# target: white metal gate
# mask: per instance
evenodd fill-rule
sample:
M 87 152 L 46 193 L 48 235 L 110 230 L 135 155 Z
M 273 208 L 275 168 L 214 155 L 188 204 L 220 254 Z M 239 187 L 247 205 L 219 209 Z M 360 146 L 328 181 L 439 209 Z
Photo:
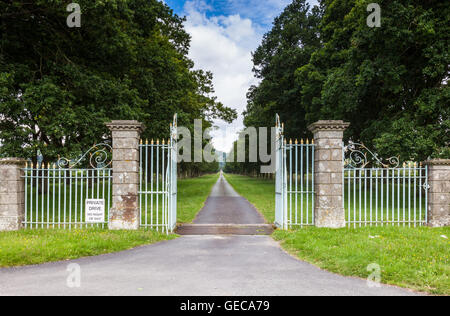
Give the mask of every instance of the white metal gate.
M 177 117 L 175 114 L 173 122 L 170 126 L 170 139 L 166 141 L 152 140 L 141 141 L 140 148 L 140 188 L 139 192 L 141 219 L 141 227 L 143 227 L 165 232 L 173 232 L 176 226 L 177 218 Z
M 28 163 L 24 171 L 25 193 L 24 197 L 25 201 L 24 228 L 65 228 L 70 229 L 75 228 L 98 227 L 104 228 L 108 225 L 109 217 L 109 210 L 112 204 L 112 182 L 111 155 L 112 147 L 108 144 L 102 143 L 93 146 L 89 151 L 75 159 L 60 158 L 55 162 L 46 164 L 42 162 Z M 94 219 L 90 218 L 87 203 L 90 200 L 103 205 L 104 215 Z
M 343 193 L 344 209 L 346 209 L 346 221 L 349 227 L 394 225 L 392 226 L 421 226 L 427 224 L 428 184 L 428 171 L 427 166 L 412 162 L 405 162 L 401 168 L 398 157 L 394 157 L 384 160 L 379 157 L 362 144 L 350 142 L 347 146 L 343 146 Z
M 275 148 L 276 152 L 275 193 L 275 225 L 282 229 L 290 229 L 296 227 L 310 226 L 314 225 L 314 141 L 305 140 L 296 140 L 287 142 L 284 138 L 284 127 L 278 115 L 276 117 L 276 141 Z

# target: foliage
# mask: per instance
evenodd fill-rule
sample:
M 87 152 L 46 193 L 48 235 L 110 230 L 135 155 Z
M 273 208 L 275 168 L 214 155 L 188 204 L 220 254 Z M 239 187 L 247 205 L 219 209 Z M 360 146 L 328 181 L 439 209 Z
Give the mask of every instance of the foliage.
M 113 119 L 137 119 L 147 126 L 142 138 L 167 138 L 173 114 L 178 113 L 180 125 L 191 127 L 194 119 L 204 119 L 204 128 L 210 127 L 214 118 L 231 121 L 237 116 L 234 111 L 225 107 L 213 97 L 212 73 L 193 69 L 194 64 L 187 56 L 189 48 L 190 37 L 183 28 L 184 19 L 174 14 L 168 6 L 158 0 L 78 0 L 82 10 L 81 28 L 67 28 L 66 19 L 69 14 L 66 10 L 67 1 L 57 0 L 42 0 L 34 1 L 15 0 L 0 2 L 0 142 L 4 144 L 0 150 L 3 154 L 35 159 L 38 148 L 42 152 L 46 161 L 54 161 L 58 154 L 72 157 L 88 149 L 94 142 L 98 143 L 110 137 L 104 123 Z
M 352 123 L 345 136 L 346 140 L 362 142 L 385 157 L 400 156 L 401 161 L 414 160 L 418 161 L 433 157 L 449 158 L 450 131 L 450 90 L 448 86 L 449 66 L 450 3 L 446 1 L 386 0 L 376 2 L 382 7 L 380 28 L 369 28 L 366 23 L 369 0 L 322 0 L 319 7 L 308 13 L 301 9 L 305 1 L 295 0 L 275 21 L 273 29 L 267 34 L 254 56 L 255 75 L 263 80 L 258 87 L 253 87 L 249 90 L 245 124 L 272 126 L 275 114 L 279 113 L 286 126 L 286 136 L 294 138 L 308 136 L 307 126 L 320 119 L 337 119 Z M 289 31 L 291 24 L 295 26 L 300 45 L 295 46 Z M 304 31 L 300 30 L 305 25 L 311 25 Z M 283 77 L 289 73 L 289 80 Z

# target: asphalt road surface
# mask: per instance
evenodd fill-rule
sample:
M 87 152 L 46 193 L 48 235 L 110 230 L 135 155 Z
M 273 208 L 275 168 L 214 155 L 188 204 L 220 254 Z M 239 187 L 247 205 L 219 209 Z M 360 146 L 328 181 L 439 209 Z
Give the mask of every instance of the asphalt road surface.
M 183 236 L 177 239 L 118 253 L 28 267 L 0 269 L 0 295 L 173 295 L 201 296 L 220 295 L 229 296 L 240 295 L 251 296 L 284 295 L 415 295 L 411 291 L 389 286 L 369 287 L 365 280 L 341 276 L 321 270 L 314 266 L 296 259 L 285 253 L 270 236 L 203 235 L 205 236 Z M 216 219 L 221 223 L 244 224 L 258 224 L 265 221 L 246 200 L 238 196 L 222 177 L 216 185 L 209 200 L 211 204 L 196 219 L 196 223 L 209 223 Z M 68 268 L 75 268 L 79 265 L 80 287 L 71 287 L 77 284 Z M 224 197 L 235 198 L 220 204 Z

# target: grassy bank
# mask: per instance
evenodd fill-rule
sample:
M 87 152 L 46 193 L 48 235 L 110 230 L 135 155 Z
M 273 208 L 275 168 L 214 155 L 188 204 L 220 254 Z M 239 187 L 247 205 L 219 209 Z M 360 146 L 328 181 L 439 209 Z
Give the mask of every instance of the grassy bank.
M 138 246 L 176 238 L 176 235 L 168 235 L 150 231 L 138 230 L 140 231 L 112 231 L 99 229 L 65 230 L 50 229 L 48 230 L 24 230 L 16 232 L 0 232 L 0 267 L 6 267 L 28 265 L 56 261 L 74 259 L 82 257 L 91 256 L 126 250 Z
M 314 264 L 324 269 L 344 275 L 368 278 L 367 266 L 372 263 L 378 264 L 381 268 L 381 283 L 396 285 L 435 294 L 450 295 L 450 240 L 450 227 L 435 229 L 427 228 L 381 227 L 347 228 L 338 230 L 322 229 L 312 227 L 289 231 L 276 231 L 273 237 L 280 242 L 283 248 L 299 258 Z M 239 193 L 246 198 L 262 212 L 268 221 L 273 221 L 274 215 L 274 181 L 265 180 L 235 175 L 226 175 L 227 180 Z
M 435 294 L 444 295 L 450 295 L 450 241 L 442 236 L 450 237 L 450 228 L 433 229 L 424 227 L 420 228 L 386 227 L 372 227 L 374 228 L 342 229 L 338 230 L 309 228 L 299 229 L 295 231 L 277 231 L 273 236 L 286 250 L 299 258 L 314 264 L 324 269 L 344 275 L 366 278 L 370 275 L 367 269 L 368 265 L 374 263 L 379 265 L 381 269 L 381 282 Z
M 197 178 L 178 180 L 178 205 L 177 209 L 178 215 L 178 223 L 191 223 L 202 208 L 214 185 L 218 181 L 219 174 L 210 174 Z
M 36 264 L 47 262 L 80 258 L 125 250 L 138 246 L 176 238 L 176 235 L 168 235 L 152 231 L 110 231 L 106 229 L 74 229 L 70 230 L 58 229 L 24 230 L 16 232 L 0 232 L 0 267 L 6 267 Z M 178 180 L 178 216 L 179 222 L 191 222 L 203 206 L 214 184 L 218 178 L 217 174 L 190 179 Z

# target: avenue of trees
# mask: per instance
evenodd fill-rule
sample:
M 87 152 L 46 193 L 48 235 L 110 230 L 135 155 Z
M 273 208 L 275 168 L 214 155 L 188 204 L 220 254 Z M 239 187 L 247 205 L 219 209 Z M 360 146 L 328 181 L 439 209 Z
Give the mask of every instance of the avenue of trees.
M 376 1 L 381 7 L 381 27 L 370 28 L 367 24 L 367 7 L 371 0 L 320 0 L 320 6 L 312 8 L 303 0 L 294 0 L 274 22 L 272 30 L 265 35 L 261 44 L 253 54 L 255 76 L 261 80 L 260 85 L 251 87 L 248 93 L 248 106 L 244 114 L 246 126 L 274 126 L 275 113 L 279 113 L 285 125 L 286 138 L 312 138 L 306 126 L 320 119 L 338 119 L 347 121 L 352 124 L 345 134 L 345 139 L 363 143 L 383 157 L 399 156 L 402 161 L 422 161 L 430 157 L 450 158 L 450 90 L 448 86 L 450 58 L 450 1 L 428 0 L 382 0 Z M 252 173 L 255 168 L 254 163 L 241 166 L 234 164 L 227 167 L 239 172 Z
M 194 69 L 194 62 L 187 57 L 191 38 L 183 28 L 184 19 L 174 14 L 168 6 L 158 0 L 78 0 L 82 13 L 81 28 L 70 28 L 66 25 L 68 0 L 13 0 L 0 2 L 0 143 L 0 156 L 13 156 L 36 159 L 37 151 L 42 152 L 45 162 L 54 162 L 58 156 L 75 157 L 92 146 L 108 138 L 110 134 L 103 123 L 116 119 L 137 119 L 147 126 L 142 138 L 169 139 L 169 127 L 174 113 L 178 112 L 179 124 L 191 128 L 195 119 L 202 118 L 205 129 L 211 126 L 213 119 L 220 118 L 230 123 L 236 116 L 235 111 L 224 106 L 213 97 L 212 73 Z M 196 174 L 218 168 L 218 165 L 182 164 L 182 171 Z

